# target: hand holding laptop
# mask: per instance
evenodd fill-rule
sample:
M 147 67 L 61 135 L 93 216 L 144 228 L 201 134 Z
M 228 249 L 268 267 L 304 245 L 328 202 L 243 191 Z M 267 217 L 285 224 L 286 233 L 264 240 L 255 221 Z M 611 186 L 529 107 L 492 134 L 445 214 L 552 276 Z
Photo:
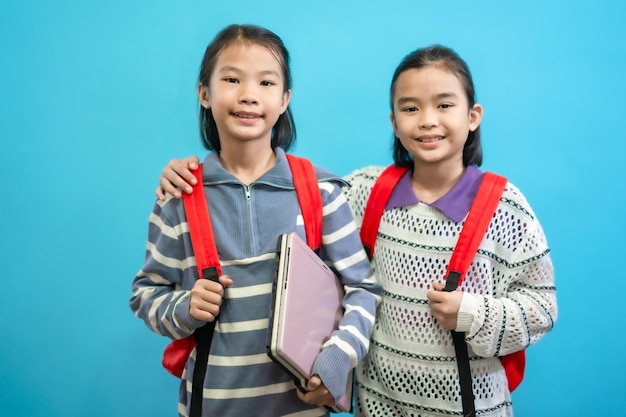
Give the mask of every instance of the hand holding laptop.
M 316 374 L 308 381 L 306 388 L 307 392 L 305 393 L 298 390 L 297 393 L 299 398 L 303 401 L 309 404 L 313 404 L 320 406 L 333 407 L 335 403 L 334 399 L 321 380 Z

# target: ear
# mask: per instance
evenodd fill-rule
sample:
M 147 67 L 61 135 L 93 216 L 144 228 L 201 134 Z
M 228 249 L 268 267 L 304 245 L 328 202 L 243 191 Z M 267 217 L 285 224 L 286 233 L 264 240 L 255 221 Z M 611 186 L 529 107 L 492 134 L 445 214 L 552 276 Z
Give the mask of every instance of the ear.
M 469 130 L 471 131 L 475 131 L 479 126 L 481 122 L 483 115 L 483 109 L 481 105 L 477 103 L 470 109 L 469 116 Z
M 202 83 L 198 83 L 197 88 L 197 93 L 200 104 L 206 109 L 210 109 L 210 98 L 209 94 L 208 87 L 203 85 Z
M 291 90 L 288 90 L 283 93 L 283 94 L 280 113 L 283 114 L 286 110 L 290 102 L 291 96 Z

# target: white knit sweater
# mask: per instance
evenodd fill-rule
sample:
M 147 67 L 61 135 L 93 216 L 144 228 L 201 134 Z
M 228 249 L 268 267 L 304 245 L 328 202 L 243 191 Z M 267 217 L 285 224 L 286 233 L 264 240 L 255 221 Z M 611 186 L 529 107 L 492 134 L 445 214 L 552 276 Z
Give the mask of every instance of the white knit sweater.
M 357 372 L 358 392 L 357 416 L 383 417 L 392 416 L 441 416 L 462 415 L 462 409 L 455 352 L 450 332 L 437 323 L 430 312 L 426 292 L 431 289 L 433 280 L 443 281 L 445 270 L 463 224 L 454 222 L 437 209 L 420 203 L 386 210 L 383 215 L 378 233 L 373 267 L 385 292 L 373 333 L 370 353 Z M 540 339 L 553 327 L 557 314 L 553 269 L 544 233 L 527 201 L 517 188 L 508 183 L 494 217 L 460 289 L 464 294 L 459 314 L 457 331 L 466 331 L 477 416 L 509 416 L 513 414 L 507 380 L 498 356 L 526 348 Z M 366 202 L 375 181 L 382 171 L 383 167 L 368 167 L 354 172 L 346 178 L 353 186 L 345 192 L 360 228 Z

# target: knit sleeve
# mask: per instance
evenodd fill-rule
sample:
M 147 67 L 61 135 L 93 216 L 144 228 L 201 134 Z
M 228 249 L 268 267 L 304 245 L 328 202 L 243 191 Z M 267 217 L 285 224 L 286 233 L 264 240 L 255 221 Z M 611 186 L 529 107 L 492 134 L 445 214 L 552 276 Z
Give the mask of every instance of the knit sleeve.
M 165 202 L 157 202 L 150 216 L 148 228 L 148 238 L 143 266 L 134 279 L 132 285 L 132 295 L 130 299 L 130 308 L 154 333 L 175 339 L 184 338 L 205 323 L 194 319 L 189 314 L 190 289 L 195 281 L 195 262 L 192 253 L 187 224 L 183 217 L 182 200 L 170 199 Z
M 486 357 L 500 356 L 524 349 L 542 338 L 554 325 L 558 315 L 554 277 L 554 272 L 545 235 L 541 226 L 532 210 L 520 192 L 513 186 L 509 184 L 483 242 L 481 246 L 482 254 L 492 257 L 490 270 L 492 275 L 493 290 L 482 294 L 464 293 L 459 314 L 459 331 L 467 331 L 467 340 L 476 355 Z
M 369 342 L 377 308 L 381 300 L 382 288 L 375 279 L 368 259 L 363 249 L 351 211 L 339 186 L 331 182 L 320 182 L 320 188 L 324 199 L 323 220 L 322 255 L 337 272 L 346 292 L 343 301 L 344 315 L 339 324 L 338 330 L 333 333 L 315 362 L 313 372 L 319 375 L 324 383 L 336 400 L 342 397 L 345 392 L 348 371 L 359 363 L 365 356 L 369 348 Z

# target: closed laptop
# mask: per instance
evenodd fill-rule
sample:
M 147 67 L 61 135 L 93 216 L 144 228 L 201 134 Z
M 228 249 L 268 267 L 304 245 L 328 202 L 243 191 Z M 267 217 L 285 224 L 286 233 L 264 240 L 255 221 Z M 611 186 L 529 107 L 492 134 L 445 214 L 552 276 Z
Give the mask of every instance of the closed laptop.
M 344 294 L 343 288 L 333 272 L 313 250 L 295 233 L 281 235 L 278 242 L 278 256 L 275 281 L 273 286 L 274 300 L 270 316 L 270 328 L 268 346 L 268 355 L 292 376 L 301 391 L 311 377 L 312 366 L 323 345 L 337 328 L 339 321 L 343 315 L 343 308 L 341 304 Z M 352 407 L 352 370 L 349 376 L 345 395 L 330 410 L 337 412 L 350 412 Z

